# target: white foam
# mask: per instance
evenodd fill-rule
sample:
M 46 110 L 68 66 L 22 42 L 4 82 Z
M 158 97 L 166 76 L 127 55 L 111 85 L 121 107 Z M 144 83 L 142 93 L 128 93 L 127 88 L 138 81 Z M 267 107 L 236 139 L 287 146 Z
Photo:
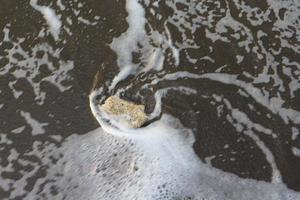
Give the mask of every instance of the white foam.
M 20 110 L 20 115 L 25 119 L 27 123 L 32 129 L 32 135 L 37 135 L 46 133 L 45 132 L 45 131 L 44 127 L 48 125 L 48 123 L 44 123 L 40 122 L 33 118 L 29 112 L 21 111 Z
M 165 30 L 168 40 L 168 44 L 172 51 L 174 59 L 175 59 L 175 65 L 178 66 L 180 61 L 179 56 L 179 51 L 174 45 L 172 39 L 171 34 L 167 26 L 166 25 L 165 23 L 164 25 Z
M 292 147 L 292 151 L 295 156 L 300 157 L 300 148 L 294 147 Z
M 244 60 L 244 56 L 238 55 L 236 55 L 237 63 L 239 64 Z
M 193 140 L 192 134 L 181 126 L 172 117 L 163 115 L 162 119 L 151 124 L 145 128 L 135 130 L 120 128 L 117 122 L 109 123 L 103 118 L 102 114 L 95 105 L 93 92 L 90 96 L 90 105 L 93 113 L 105 132 L 112 134 L 116 138 L 131 139 L 145 157 L 146 161 L 137 164 L 145 176 L 140 177 L 136 183 L 144 186 L 138 190 L 150 196 L 138 196 L 139 192 L 135 191 L 136 199 L 158 199 L 153 197 L 153 190 L 149 189 L 154 185 L 158 185 L 162 182 L 168 182 L 170 186 L 173 196 L 168 193 L 167 198 L 181 198 L 189 196 L 193 199 L 236 199 L 240 200 L 247 199 L 298 199 L 300 195 L 287 189 L 281 182 L 281 176 L 272 153 L 253 130 L 276 138 L 276 134 L 272 130 L 254 122 L 243 112 L 230 106 L 231 116 L 237 122 L 235 127 L 253 140 L 264 154 L 272 169 L 272 183 L 268 183 L 251 180 L 245 180 L 209 167 L 201 162 L 192 150 Z M 283 84 L 276 71 L 273 75 L 268 75 L 268 70 L 277 66 L 273 55 L 264 49 L 264 45 L 259 42 L 257 43 L 248 27 L 233 18 L 229 10 L 219 13 L 206 7 L 204 3 L 198 3 L 197 8 L 193 8 L 193 3 L 180 0 L 176 1 L 167 1 L 166 4 L 175 11 L 175 15 L 170 17 L 166 20 L 176 27 L 181 34 L 183 40 L 182 44 L 176 43 L 176 48 L 173 43 L 170 32 L 165 25 L 165 31 L 166 37 L 175 59 L 175 65 L 179 65 L 179 53 L 182 47 L 200 48 L 195 44 L 195 38 L 188 38 L 186 32 L 193 34 L 198 27 L 205 25 L 206 36 L 213 41 L 233 42 L 225 35 L 229 35 L 239 40 L 237 46 L 249 53 L 254 53 L 259 60 L 267 56 L 266 66 L 257 78 L 249 74 L 249 78 L 254 79 L 253 84 L 240 80 L 237 75 L 221 73 L 209 73 L 200 75 L 187 72 L 179 72 L 155 79 L 149 84 L 144 85 L 143 88 L 147 88 L 151 84 L 156 84 L 160 81 L 171 80 L 177 80 L 181 78 L 200 79 L 208 79 L 229 85 L 234 85 L 240 88 L 239 93 L 252 98 L 275 114 L 279 115 L 288 125 L 289 121 L 300 124 L 300 115 L 298 111 L 284 107 L 284 100 L 279 97 L 270 99 L 269 93 L 262 89 L 255 87 L 255 83 L 266 83 L 272 77 L 280 87 L 279 91 L 284 91 Z M 129 26 L 128 30 L 118 38 L 114 40 L 111 46 L 118 54 L 118 64 L 121 68 L 119 75 L 113 80 L 110 90 L 114 88 L 119 81 L 127 77 L 131 72 L 126 67 L 131 66 L 132 71 L 137 72 L 137 66 L 132 64 L 131 53 L 138 50 L 136 43 L 145 37 L 144 28 L 145 22 L 143 10 L 137 1 L 127 0 L 126 7 L 129 15 L 127 19 Z M 267 21 L 270 11 L 255 15 L 252 19 L 250 14 L 262 12 L 258 9 L 251 11 L 250 7 L 241 3 L 239 8 L 247 10 L 246 16 L 254 27 Z M 163 49 L 151 49 L 149 58 L 144 71 L 154 69 L 160 59 L 159 55 L 165 53 Z M 156 106 L 153 113 L 149 116 L 153 118 L 161 114 L 162 100 L 168 89 L 164 88 L 155 93 Z M 187 5 L 189 14 L 195 14 L 196 17 L 188 21 L 186 13 L 175 8 L 177 1 Z M 214 63 L 214 59 L 208 56 L 201 58 L 189 58 L 195 63 L 199 60 L 207 60 Z M 297 89 L 297 77 L 290 86 L 292 95 Z M 239 64 L 245 58 L 239 54 L 236 59 Z M 216 1 L 208 1 L 218 8 L 222 6 Z M 261 31 L 256 35 L 260 38 L 267 34 Z M 161 42 L 163 37 L 151 35 Z M 148 172 L 152 171 L 151 177 L 146 179 Z M 287 74 L 292 74 L 291 70 L 283 70 Z M 209 20 L 201 18 L 201 15 L 208 16 Z M 136 16 L 136 22 L 132 21 L 132 16 Z M 228 65 L 223 65 L 219 70 L 224 69 Z M 156 175 L 161 177 L 155 180 Z M 238 4 L 238 0 L 232 3 Z M 155 14 L 154 9 L 150 13 Z M 226 16 L 219 18 L 222 14 Z M 148 183 L 146 187 L 142 184 Z M 163 66 L 157 69 L 162 70 Z M 128 190 L 130 194 L 133 190 Z M 150 33 L 155 34 L 154 30 Z
M 228 100 L 221 96 L 214 94 L 213 97 L 217 102 L 223 102 L 226 107 L 228 110 L 227 112 L 232 113 L 226 115 L 226 119 L 236 128 L 237 132 L 244 134 L 251 138 L 256 144 L 257 146 L 262 152 L 265 156 L 267 162 L 268 162 L 272 169 L 272 182 L 275 183 L 281 183 L 282 181 L 281 173 L 280 172 L 275 161 L 274 154 L 273 156 L 272 152 L 262 140 L 258 137 L 257 132 L 265 133 L 266 134 L 271 135 L 275 137 L 270 129 L 267 129 L 260 125 L 253 122 L 248 118 L 247 114 L 243 112 L 236 108 L 234 108 Z M 255 132 L 252 130 L 256 130 Z
M 18 98 L 22 93 L 14 88 L 14 83 L 15 85 L 17 79 L 25 78 L 29 82 L 32 87 L 35 97 L 35 102 L 38 104 L 43 104 L 46 97 L 45 93 L 42 89 L 41 84 L 44 82 L 51 84 L 57 88 L 61 92 L 71 89 L 71 86 L 65 82 L 71 79 L 69 72 L 74 68 L 74 62 L 69 60 L 65 61 L 60 59 L 61 49 L 54 49 L 53 47 L 46 43 L 37 44 L 31 47 L 30 53 L 22 48 L 25 38 L 15 38 L 13 41 L 10 37 L 10 24 L 7 24 L 3 30 L 4 37 L 3 41 L 10 42 L 13 46 L 12 48 L 6 50 L 6 54 L 8 54 L 4 57 L 8 59 L 8 63 L 2 67 L 0 71 L 0 75 L 11 74 L 15 79 L 9 83 L 10 88 L 13 93 L 15 98 Z M 40 68 L 45 68 L 51 72 L 49 75 L 43 76 L 42 80 L 38 81 L 34 80 L 41 74 Z M 40 58 L 36 57 L 39 51 L 45 54 Z M 18 59 L 13 55 L 18 54 L 24 58 Z M 45 32 L 42 29 L 41 32 Z
M 118 65 L 121 67 L 125 66 L 132 65 L 132 52 L 137 50 L 137 46 L 138 42 L 141 42 L 145 37 L 145 31 L 144 29 L 146 21 L 145 17 L 145 13 L 143 7 L 139 4 L 137 0 L 126 0 L 126 8 L 128 15 L 126 19 L 129 26 L 126 32 L 123 33 L 120 37 L 116 38 L 114 38 L 110 46 L 117 53 L 118 57 Z
M 6 134 L 0 133 L 0 144 L 3 144 L 1 145 L 2 147 L 6 144 L 11 144 L 14 142 L 12 140 L 8 139 Z
M 17 180 L 7 179 L 0 180 L 0 186 L 10 193 L 9 200 L 21 195 L 23 200 L 42 199 L 63 199 L 70 200 L 74 199 L 81 200 L 87 199 L 94 200 L 128 200 L 137 199 L 154 200 L 163 199 L 167 200 L 182 199 L 203 200 L 201 199 L 218 200 L 251 200 L 255 199 L 262 200 L 296 200 L 300 198 L 300 194 L 287 189 L 284 184 L 274 184 L 258 181 L 238 178 L 237 176 L 223 172 L 202 163 L 193 151 L 194 138 L 192 132 L 181 125 L 179 121 L 168 115 L 163 115 L 161 119 L 144 128 L 130 132 L 126 132 L 104 126 L 84 135 L 73 135 L 66 139 L 59 147 L 49 142 L 33 141 L 32 151 L 25 152 L 24 157 L 34 156 L 39 162 L 29 160 L 20 155 L 12 148 L 7 158 L 10 164 L 0 168 L 0 173 L 18 171 L 20 176 Z M 32 177 L 40 173 L 40 169 L 45 170 L 45 174 L 37 179 L 30 190 L 26 189 Z M 14 161 L 23 166 L 31 166 L 28 171 L 19 170 L 14 168 Z M 0 144 L 9 142 L 5 135 L 0 134 Z
M 145 72 L 151 70 L 149 69 L 153 69 L 159 71 L 163 69 L 163 64 L 165 57 L 161 49 L 159 48 L 154 48 L 153 51 L 149 57 L 149 58 L 148 62 L 146 66 L 142 71 Z
M 61 10 L 65 10 L 66 8 L 66 7 L 62 2 L 62 0 L 57 0 L 56 5 L 57 3 L 57 5 Z
M 94 25 L 98 24 L 98 21 L 95 21 L 93 22 L 89 20 L 84 18 L 81 16 L 80 16 L 76 19 L 79 21 L 87 25 Z
M 240 122 L 246 125 L 248 126 L 246 127 L 250 127 L 260 132 L 265 134 L 270 135 L 274 138 L 276 138 L 277 137 L 275 133 L 270 129 L 264 127 L 260 124 L 252 122 L 245 113 L 242 112 L 237 109 L 232 109 L 232 115 Z
M 157 90 L 154 95 L 155 99 L 155 106 L 153 111 L 149 116 L 149 118 L 150 120 L 160 116 L 162 111 L 161 112 L 162 106 L 162 98 L 165 97 L 165 96 L 169 90 L 176 90 L 181 92 L 181 93 L 189 95 L 194 94 L 194 95 L 197 94 L 197 91 L 187 87 L 182 86 L 179 86 L 175 87 L 169 87 Z
M 182 78 L 201 79 L 208 79 L 226 84 L 230 85 L 234 85 L 243 89 L 258 103 L 269 109 L 272 113 L 277 114 L 284 120 L 284 122 L 288 124 L 290 120 L 297 124 L 300 124 L 300 112 L 291 108 L 287 108 L 283 107 L 284 102 L 282 99 L 274 98 L 269 99 L 269 96 L 265 95 L 259 88 L 257 88 L 252 84 L 238 79 L 238 75 L 227 74 L 223 73 L 208 73 L 199 75 L 185 71 L 181 71 L 174 73 L 165 75 L 164 77 L 153 80 L 150 84 L 156 84 L 163 80 L 177 80 Z M 149 85 L 144 85 L 143 88 L 147 87 Z
M 12 90 L 13 94 L 15 99 L 18 99 L 23 93 L 23 91 L 19 91 L 14 88 L 14 84 L 18 81 L 12 81 L 8 83 L 9 88 Z
M 21 127 L 11 130 L 11 133 L 19 134 L 20 133 L 25 129 L 25 126 L 21 126 Z
M 119 82 L 123 80 L 127 77 L 132 73 L 135 71 L 135 67 L 134 69 L 131 65 L 127 65 L 120 69 L 120 71 L 114 78 L 109 88 L 109 91 L 111 91 Z
M 238 178 L 237 176 L 220 171 L 202 163 L 195 154 L 192 147 L 194 142 L 194 138 L 192 132 L 182 127 L 179 121 L 170 116 L 163 115 L 161 119 L 144 128 L 123 130 L 114 127 L 102 120 L 94 103 L 93 94 L 90 97 L 90 103 L 92 111 L 104 130 L 118 140 L 129 140 L 134 144 L 132 148 L 139 152 L 142 157 L 131 158 L 132 165 L 136 166 L 138 175 L 131 174 L 132 168 L 127 169 L 130 173 L 123 180 L 134 183 L 123 184 L 131 186 L 125 190 L 118 188 L 118 190 L 110 189 L 109 192 L 116 193 L 111 199 L 126 199 L 122 191 L 126 193 L 130 199 L 159 199 L 164 196 L 167 200 L 176 198 L 183 199 L 189 197 L 192 199 L 201 199 L 222 200 L 231 199 L 235 200 L 256 199 L 271 199 L 275 200 L 288 198 L 293 199 L 300 198 L 299 194 L 287 189 L 285 185 L 278 183 L 274 184 L 258 181 Z M 106 194 L 98 193 L 97 198 L 103 199 Z M 116 152 L 110 143 L 111 150 L 104 150 L 107 152 Z M 101 130 L 98 137 L 105 135 Z M 165 189 L 162 186 L 158 191 L 156 188 L 165 184 Z M 83 157 L 89 157 L 86 153 Z M 166 188 L 169 191 L 165 194 Z M 133 185 L 138 186 L 133 189 Z M 98 143 L 97 146 L 102 146 Z M 102 185 L 104 180 L 102 179 Z
M 291 139 L 294 140 L 296 140 L 298 138 L 299 134 L 299 130 L 297 128 L 293 127 L 292 128 L 292 135 Z
M 59 38 L 60 29 L 62 24 L 59 18 L 56 14 L 54 10 L 46 6 L 41 6 L 37 4 L 37 0 L 30 0 L 30 5 L 35 9 L 41 13 L 46 20 L 50 29 L 50 31 L 55 40 L 58 40 Z M 60 5 L 63 5 L 61 4 L 57 3 Z
M 126 75 L 122 73 L 123 68 L 132 67 L 131 73 L 127 73 L 127 76 L 121 76 L 124 80 L 128 75 L 132 74 L 137 75 L 140 73 L 147 72 L 151 70 L 161 71 L 164 67 L 165 54 L 167 49 L 170 48 L 175 61 L 175 65 L 179 65 L 179 49 L 176 48 L 172 41 L 170 33 L 167 27 L 165 25 L 165 35 L 158 32 L 150 27 L 151 31 L 150 35 L 146 34 L 145 30 L 146 20 L 145 15 L 145 11 L 141 4 L 136 0 L 126 0 L 126 8 L 128 15 L 126 19 L 129 26 L 127 30 L 122 35 L 117 38 L 114 38 L 110 46 L 116 53 L 118 57 L 117 60 L 118 65 L 120 68 L 120 74 Z M 141 54 L 138 64 L 133 63 L 132 58 L 133 53 Z M 115 83 L 111 84 L 115 86 Z M 153 47 L 153 43 L 155 44 Z M 128 69 L 125 71 L 129 71 Z
M 243 133 L 251 138 L 261 150 L 264 154 L 266 159 L 270 165 L 272 169 L 272 182 L 275 183 L 281 183 L 282 181 L 282 177 L 280 172 L 276 164 L 275 159 L 272 153 L 272 152 L 257 135 L 253 133 L 254 132 L 251 129 L 243 131 Z M 232 116 L 234 119 L 240 123 L 244 123 L 248 126 L 256 127 L 255 124 L 247 120 L 246 119 L 245 114 L 240 111 L 236 109 L 232 109 Z

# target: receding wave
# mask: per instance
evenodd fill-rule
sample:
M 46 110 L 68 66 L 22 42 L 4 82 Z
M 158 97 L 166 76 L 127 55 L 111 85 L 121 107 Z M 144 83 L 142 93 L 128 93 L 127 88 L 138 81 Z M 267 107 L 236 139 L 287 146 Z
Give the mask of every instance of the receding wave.
M 208 0 L 190 1 L 186 0 L 166 1 L 133 0 L 119 1 L 61 1 L 45 2 L 34 0 L 23 2 L 12 0 L 0 9 L 1 24 L 0 43 L 0 153 L 0 199 L 202 199 L 289 199 L 294 200 L 299 199 L 300 181 L 298 173 L 300 165 L 300 146 L 299 140 L 300 118 L 299 96 L 300 82 L 300 2 L 293 0 L 239 1 Z M 119 124 L 107 123 L 97 106 L 113 95 L 145 106 L 145 111 L 150 120 L 144 127 L 136 129 L 120 129 Z

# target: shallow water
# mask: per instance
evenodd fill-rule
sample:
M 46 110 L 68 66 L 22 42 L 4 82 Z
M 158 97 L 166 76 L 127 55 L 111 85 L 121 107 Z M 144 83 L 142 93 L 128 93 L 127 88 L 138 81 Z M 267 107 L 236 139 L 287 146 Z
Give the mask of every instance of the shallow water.
M 155 199 L 164 198 L 250 199 L 254 194 L 257 199 L 271 199 L 270 194 L 278 192 L 290 195 L 290 199 L 296 199 L 298 195 L 284 187 L 300 192 L 300 141 L 299 137 L 300 121 L 300 2 L 296 0 L 232 1 L 219 0 L 191 1 L 187 0 L 165 1 L 134 0 L 120 1 L 103 0 L 45 1 L 27 1 L 5 0 L 0 3 L 0 121 L 0 199 L 82 199 L 88 197 L 92 199 Z M 143 148 L 143 142 L 133 140 L 133 147 L 127 142 L 133 138 L 108 135 L 101 129 L 91 110 L 90 104 L 96 102 L 88 97 L 92 91 L 98 91 L 97 103 L 114 94 L 135 102 L 146 104 L 146 109 L 158 122 L 163 113 L 171 115 L 182 122 L 175 129 L 184 130 L 183 126 L 191 131 L 192 142 L 183 143 L 187 158 L 176 147 L 182 143 L 176 135 L 162 138 L 170 141 L 170 148 L 163 142 L 154 143 L 160 149 L 153 155 Z M 109 171 L 111 178 L 98 179 L 101 174 L 91 175 L 93 165 L 106 165 L 110 168 L 120 172 Z M 158 175 L 169 181 L 169 193 L 164 195 L 152 190 L 163 182 Z M 129 174 L 134 159 L 140 160 L 137 165 L 143 176 Z M 175 180 L 169 179 L 172 168 L 177 168 Z M 121 190 L 129 186 L 126 193 L 114 193 L 117 188 Z M 127 159 L 129 166 L 114 164 Z M 274 195 L 272 199 L 285 199 L 289 197 Z M 97 146 L 95 140 L 99 142 L 100 153 L 95 153 Z M 109 160 L 114 152 L 118 155 L 113 161 Z M 161 163 L 155 161 L 160 155 L 164 158 Z M 150 176 L 157 186 L 146 181 Z M 142 162 L 150 162 L 154 165 L 144 166 Z M 220 176 L 228 177 L 217 182 Z M 86 187 L 94 183 L 98 187 Z M 118 148 L 123 142 L 126 147 Z M 173 160 L 164 155 L 174 156 Z M 129 153 L 121 153 L 128 148 Z M 190 187 L 189 191 L 180 189 Z M 158 173 L 149 174 L 153 170 Z M 160 168 L 166 171 L 160 173 Z M 239 182 L 240 186 L 233 183 Z

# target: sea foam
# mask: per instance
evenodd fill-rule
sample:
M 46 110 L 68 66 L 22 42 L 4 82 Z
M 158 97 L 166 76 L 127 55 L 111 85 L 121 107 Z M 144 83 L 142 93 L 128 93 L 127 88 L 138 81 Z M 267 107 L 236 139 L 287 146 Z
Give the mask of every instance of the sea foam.
M 51 166 L 52 176 L 55 171 L 63 171 L 62 177 L 57 180 L 56 186 L 62 189 L 61 195 L 65 195 L 67 199 L 83 199 L 87 197 L 91 199 L 147 199 L 151 200 L 162 199 L 206 199 L 215 200 L 234 199 L 238 200 L 255 199 L 269 199 L 273 200 L 286 199 L 295 200 L 300 198 L 300 194 L 287 189 L 285 185 L 280 183 L 269 183 L 241 178 L 214 168 L 201 162 L 195 153 L 192 147 L 195 140 L 192 132 L 182 126 L 178 120 L 171 116 L 165 114 L 157 121 L 144 128 L 127 130 L 121 130 L 105 124 L 95 112 L 94 115 L 103 127 L 82 136 L 71 136 L 57 151 L 64 154 L 57 164 Z M 92 109 L 96 109 L 93 103 L 95 96 L 91 95 L 91 103 Z
M 49 7 L 45 6 L 41 6 L 37 4 L 37 0 L 31 0 L 30 3 L 31 6 L 42 14 L 45 19 L 46 20 L 49 27 L 51 33 L 55 40 L 58 40 L 59 38 L 60 29 L 62 25 L 62 24 L 59 18 L 56 14 L 54 10 Z

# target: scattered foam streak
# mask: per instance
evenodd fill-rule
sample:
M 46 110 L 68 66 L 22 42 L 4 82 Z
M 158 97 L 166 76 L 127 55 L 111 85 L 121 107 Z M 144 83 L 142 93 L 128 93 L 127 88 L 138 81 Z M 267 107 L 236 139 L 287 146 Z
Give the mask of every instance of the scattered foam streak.
M 61 10 L 65 10 L 66 8 L 64 4 L 63 5 L 62 0 L 57 0 L 56 5 L 57 3 L 57 5 Z
M 123 80 L 131 74 L 134 70 L 132 67 L 133 66 L 127 65 L 129 66 L 125 66 L 122 68 L 121 69 L 118 75 L 115 76 L 109 88 L 109 90 L 112 90 L 117 84 L 119 82 L 122 80 Z
M 277 166 L 273 155 L 271 151 L 258 136 L 252 132 L 250 128 L 249 130 L 244 131 L 244 133 L 252 139 L 261 150 L 264 154 L 269 164 L 271 165 L 272 169 L 272 182 L 275 183 L 281 183 L 282 181 L 281 173 L 280 172 Z M 233 109 L 231 110 L 232 114 L 232 118 L 233 118 L 240 123 L 245 123 L 245 114 L 240 111 L 236 109 Z M 246 125 L 250 126 L 248 125 L 250 124 L 251 125 L 254 123 L 250 123 L 247 120 Z
M 12 39 L 10 35 L 10 24 L 8 24 L 3 28 L 4 38 L 0 44 L 0 48 L 4 42 L 11 43 L 13 47 L 9 49 L 5 49 L 7 56 L 0 56 L 0 58 L 5 58 L 9 61 L 0 70 L 0 75 L 4 76 L 7 75 L 11 75 L 15 78 L 8 84 L 13 93 L 14 97 L 17 98 L 24 93 L 22 90 L 18 90 L 14 87 L 19 79 L 26 79 L 31 85 L 35 95 L 35 99 L 37 104 L 43 104 L 46 97 L 46 93 L 42 89 L 41 84 L 45 82 L 49 83 L 56 87 L 60 92 L 63 92 L 70 89 L 72 87 L 65 82 L 72 79 L 69 73 L 74 67 L 74 62 L 69 60 L 65 61 L 60 59 L 61 49 L 54 49 L 50 44 L 46 43 L 36 44 L 31 47 L 31 51 L 30 53 L 26 50 L 23 49 L 23 44 L 26 43 L 25 38 L 18 38 Z M 41 71 L 49 71 L 49 74 L 41 73 Z M 37 57 L 40 52 L 44 56 Z M 15 55 L 19 55 L 21 59 L 15 56 Z
M 119 37 L 114 39 L 112 43 L 111 44 L 111 48 L 117 53 L 118 57 L 118 65 L 119 65 L 121 69 L 123 66 L 132 65 L 131 54 L 133 51 L 137 50 L 138 46 L 137 46 L 139 41 L 140 43 L 145 37 L 145 32 L 144 27 L 146 22 L 145 15 L 143 7 L 139 4 L 137 0 L 127 0 L 126 3 L 126 9 L 128 14 L 127 21 L 129 26 L 126 32 L 124 33 Z
M 49 26 L 50 30 L 51 33 L 55 40 L 58 40 L 59 38 L 60 29 L 62 24 L 59 18 L 56 14 L 54 10 L 50 8 L 45 6 L 41 6 L 37 4 L 37 0 L 30 0 L 30 4 L 31 6 L 42 14 L 46 20 Z M 61 4 L 57 3 L 60 5 L 63 5 Z
M 177 87 L 169 87 L 156 91 L 155 96 L 154 94 L 155 100 L 155 106 L 153 112 L 149 115 L 149 119 L 153 119 L 160 116 L 162 114 L 161 110 L 162 106 L 162 98 L 165 97 L 165 96 L 169 90 L 181 91 L 179 92 L 190 95 L 191 94 L 197 94 L 197 91 L 187 87 L 181 86 Z
M 152 81 L 151 84 L 156 84 L 160 81 L 165 80 L 176 80 L 184 78 L 199 79 L 208 79 L 220 82 L 225 84 L 234 85 L 243 89 L 250 95 L 259 103 L 267 108 L 272 112 L 281 116 L 283 120 L 287 123 L 291 120 L 295 123 L 300 124 L 300 112 L 292 109 L 282 107 L 283 102 L 279 103 L 274 99 L 270 99 L 261 92 L 262 91 L 255 87 L 251 83 L 247 83 L 237 78 L 239 76 L 230 74 L 220 73 L 208 73 L 200 75 L 184 71 L 174 73 L 165 75 L 163 78 L 159 78 Z M 144 88 L 149 85 L 143 85 Z
M 20 115 L 25 119 L 27 123 L 32 129 L 32 134 L 33 136 L 36 135 L 45 133 L 44 127 L 48 125 L 48 123 L 42 123 L 33 118 L 30 113 L 24 111 L 20 111 Z

